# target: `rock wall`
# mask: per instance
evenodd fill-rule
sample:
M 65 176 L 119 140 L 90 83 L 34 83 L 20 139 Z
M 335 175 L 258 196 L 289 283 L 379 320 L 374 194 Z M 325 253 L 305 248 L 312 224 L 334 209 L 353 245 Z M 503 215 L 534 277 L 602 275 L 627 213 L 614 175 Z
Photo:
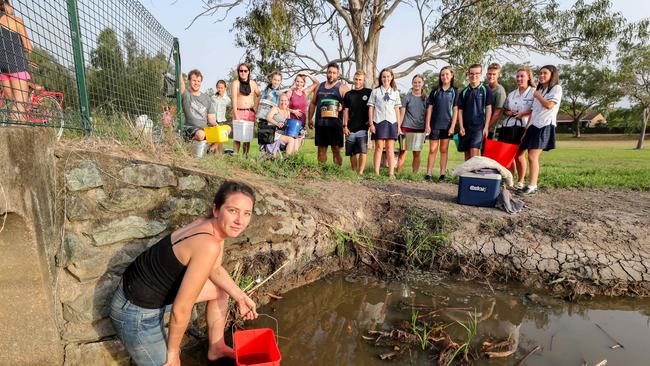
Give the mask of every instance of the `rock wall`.
M 124 269 L 139 253 L 176 228 L 208 212 L 214 195 L 222 179 L 201 172 L 140 161 L 70 150 L 60 150 L 56 167 L 66 191 L 58 205 L 63 206 L 64 224 L 63 241 L 56 253 L 56 265 L 59 275 L 56 293 L 60 306 L 57 314 L 62 341 L 65 345 L 65 365 L 112 364 L 129 364 L 129 358 L 121 344 L 113 339 L 114 333 L 108 317 L 110 299 Z M 340 268 L 341 263 L 333 259 L 334 245 L 327 237 L 328 233 L 317 231 L 316 220 L 301 208 L 293 205 L 278 193 L 258 188 L 254 221 L 241 237 L 226 242 L 224 259 L 226 268 L 231 269 L 238 261 L 248 274 L 263 278 L 285 263 L 290 262 L 274 279 L 268 288 L 284 291 L 317 279 L 323 274 Z M 196 311 L 195 328 L 189 333 L 201 335 L 201 311 Z M 320 271 L 312 271 L 319 264 L 331 262 Z

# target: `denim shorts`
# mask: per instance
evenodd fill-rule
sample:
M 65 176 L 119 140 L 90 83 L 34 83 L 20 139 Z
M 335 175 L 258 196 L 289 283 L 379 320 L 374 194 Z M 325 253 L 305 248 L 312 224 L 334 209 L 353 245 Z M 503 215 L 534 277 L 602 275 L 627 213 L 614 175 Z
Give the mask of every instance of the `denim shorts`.
M 355 132 L 351 132 L 346 138 L 345 143 L 345 155 L 350 156 L 358 154 L 367 154 L 368 136 L 368 130 L 360 130 Z
M 162 365 L 166 362 L 167 352 L 167 336 L 164 326 L 164 313 L 171 310 L 171 305 L 158 309 L 149 309 L 140 307 L 131 303 L 125 296 L 121 284 L 116 290 L 111 303 L 110 318 L 117 334 L 129 353 L 134 362 L 139 366 L 158 366 Z

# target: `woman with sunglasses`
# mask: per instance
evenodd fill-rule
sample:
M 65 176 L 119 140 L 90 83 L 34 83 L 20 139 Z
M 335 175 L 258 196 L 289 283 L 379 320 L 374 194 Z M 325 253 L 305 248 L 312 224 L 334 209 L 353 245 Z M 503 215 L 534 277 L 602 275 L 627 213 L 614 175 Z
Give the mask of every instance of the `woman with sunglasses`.
M 395 164 L 394 147 L 395 141 L 401 133 L 401 115 L 400 111 L 401 103 L 400 95 L 395 82 L 393 71 L 389 68 L 385 68 L 380 72 L 379 79 L 379 86 L 373 90 L 368 101 L 369 111 L 369 129 L 372 134 L 372 138 L 375 142 L 375 148 L 373 162 L 374 171 L 378 175 L 380 171 L 381 159 L 382 152 L 385 146 L 389 172 L 389 178 L 394 179 Z
M 250 67 L 247 63 L 242 63 L 237 66 L 238 79 L 232 82 L 231 86 L 232 112 L 232 120 L 245 121 L 243 122 L 252 124 L 248 128 L 252 127 L 255 121 L 255 99 L 259 99 L 261 94 L 259 87 L 255 81 L 250 79 Z M 250 147 L 250 141 L 239 141 L 234 139 L 233 144 L 234 153 L 238 154 L 242 142 L 243 142 L 243 155 L 247 158 Z

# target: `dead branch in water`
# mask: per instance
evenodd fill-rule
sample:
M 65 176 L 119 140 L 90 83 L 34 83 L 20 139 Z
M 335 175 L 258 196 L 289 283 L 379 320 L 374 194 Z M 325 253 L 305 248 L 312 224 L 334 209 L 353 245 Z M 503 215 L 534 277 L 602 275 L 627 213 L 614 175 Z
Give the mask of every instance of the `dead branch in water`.
M 520 361 L 515 364 L 515 366 L 521 366 L 527 358 L 537 351 L 541 349 L 542 348 L 538 345 L 534 348 L 523 357 Z
M 595 323 L 596 326 L 615 343 L 614 345 L 610 346 L 610 349 L 623 348 L 625 347 L 617 340 L 617 339 L 612 336 L 599 325 L 600 324 Z

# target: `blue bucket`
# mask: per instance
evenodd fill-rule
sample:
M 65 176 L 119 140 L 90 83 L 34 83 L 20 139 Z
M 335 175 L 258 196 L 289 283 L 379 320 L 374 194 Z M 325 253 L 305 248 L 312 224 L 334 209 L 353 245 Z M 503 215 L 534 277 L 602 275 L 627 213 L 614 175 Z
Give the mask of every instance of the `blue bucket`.
M 302 123 L 300 120 L 292 119 L 288 119 L 286 122 L 287 127 L 286 131 L 286 135 L 292 137 L 298 137 L 300 133 L 302 127 Z

